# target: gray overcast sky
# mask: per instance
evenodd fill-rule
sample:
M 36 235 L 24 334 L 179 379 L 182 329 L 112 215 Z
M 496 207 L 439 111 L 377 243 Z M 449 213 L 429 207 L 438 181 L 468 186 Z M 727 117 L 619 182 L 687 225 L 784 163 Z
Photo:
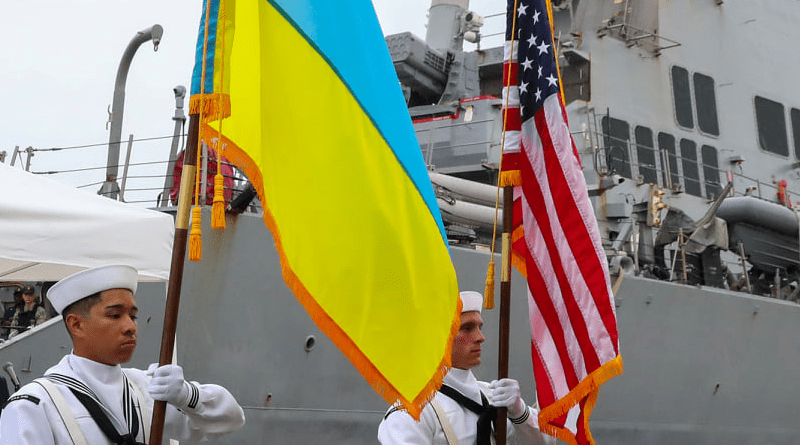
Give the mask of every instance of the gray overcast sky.
M 194 61 L 194 48 L 202 5 L 200 0 L 4 0 L 3 24 L 0 28 L 0 126 L 0 151 L 13 152 L 15 146 L 42 148 L 108 143 L 107 109 L 111 104 L 117 67 L 123 51 L 136 32 L 157 23 L 164 27 L 164 35 L 157 53 L 149 42 L 139 47 L 128 75 L 122 133 L 124 142 L 132 132 L 136 139 L 172 135 L 174 100 L 171 88 L 180 84 L 188 86 Z M 424 39 L 429 0 L 373 0 L 384 34 L 409 31 Z M 60 170 L 85 167 L 89 157 L 92 166 L 105 165 L 106 147 L 37 153 L 32 160 L 31 171 Z M 167 158 L 170 141 L 134 144 L 132 162 L 144 162 Z M 473 0 L 469 6 L 481 15 L 503 12 L 504 0 Z M 85 174 L 60 174 L 53 178 L 73 185 L 86 184 Z M 491 26 L 494 33 L 502 26 L 502 18 L 488 19 L 484 32 Z M 98 182 L 104 178 L 103 172 L 97 172 Z M 501 43 L 495 38 L 488 47 Z

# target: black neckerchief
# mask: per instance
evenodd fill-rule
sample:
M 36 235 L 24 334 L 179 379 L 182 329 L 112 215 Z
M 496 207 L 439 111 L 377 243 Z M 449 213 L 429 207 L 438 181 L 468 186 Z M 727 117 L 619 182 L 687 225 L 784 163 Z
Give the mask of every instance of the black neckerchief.
M 138 434 L 140 424 L 134 399 L 129 392 L 131 384 L 123 372 L 123 384 L 124 388 L 123 395 L 123 410 L 131 430 L 128 434 L 120 435 L 101 406 L 99 399 L 89 387 L 79 380 L 62 374 L 53 373 L 43 376 L 51 381 L 66 386 L 85 407 L 96 424 L 112 443 L 120 445 L 148 445 L 135 440 Z
M 470 399 L 448 385 L 443 384 L 438 391 L 479 416 L 477 423 L 477 445 L 490 445 L 497 413 L 497 408 L 489 404 L 484 394 L 480 392 L 481 395 L 482 405 Z
M 120 435 L 108 417 L 103 411 L 99 404 L 91 397 L 73 388 L 69 388 L 75 396 L 84 406 L 98 426 L 111 442 L 118 445 L 148 445 L 135 441 L 135 438 L 138 434 L 139 426 L 138 421 L 138 417 L 135 410 L 132 410 L 132 431 L 124 435 Z

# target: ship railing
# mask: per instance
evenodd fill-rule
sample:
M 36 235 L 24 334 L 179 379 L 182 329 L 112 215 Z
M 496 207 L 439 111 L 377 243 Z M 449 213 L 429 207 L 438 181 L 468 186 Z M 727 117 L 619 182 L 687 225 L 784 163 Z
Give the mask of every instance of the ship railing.
M 800 192 L 781 186 L 779 181 L 766 181 L 746 175 L 739 162 L 731 161 L 727 170 L 719 161 L 719 152 L 715 147 L 690 141 L 694 146 L 693 157 L 683 156 L 678 150 L 677 137 L 672 141 L 676 143 L 670 147 L 654 147 L 658 143 L 646 144 L 639 143 L 603 131 L 601 126 L 596 124 L 583 131 L 574 132 L 573 137 L 577 140 L 584 139 L 585 147 L 593 157 L 594 170 L 601 176 L 617 174 L 642 184 L 654 184 L 677 193 L 683 192 L 713 200 L 718 196 L 727 182 L 734 181 L 733 196 L 753 196 L 777 202 L 779 191 L 785 191 L 785 195 L 800 198 Z M 704 149 L 710 154 L 704 157 Z
M 500 135 L 493 134 L 492 130 L 486 131 L 485 138 L 478 140 L 471 140 L 455 144 L 449 143 L 437 147 L 437 142 L 442 142 L 434 139 L 435 133 L 440 130 L 448 130 L 445 135 L 449 138 L 459 127 L 474 127 L 485 124 L 491 128 L 495 121 L 494 117 L 480 119 L 464 120 L 454 123 L 449 115 L 440 120 L 435 120 L 429 127 L 416 129 L 417 138 L 420 142 L 424 160 L 427 166 L 432 167 L 439 167 L 434 165 L 436 150 L 446 150 L 451 151 L 455 149 L 468 153 L 486 152 L 486 160 L 489 161 L 490 155 L 487 150 L 478 148 L 472 151 L 468 150 L 471 147 L 489 147 L 490 149 L 497 147 L 499 161 L 499 141 Z
M 136 139 L 131 135 L 128 145 L 128 152 L 123 161 L 117 167 L 122 173 L 120 180 L 119 200 L 139 206 L 154 208 L 166 208 L 176 205 L 169 196 L 174 170 L 175 159 L 169 159 L 170 146 L 173 135 L 167 136 Z M 20 154 L 14 159 L 15 163 L 8 163 L 11 167 L 24 169 L 34 174 L 46 176 L 59 182 L 96 193 L 106 181 L 105 174 L 107 167 L 105 161 L 108 142 L 73 146 L 16 149 Z M 249 181 L 241 171 L 230 163 L 223 161 L 225 165 L 231 166 L 234 173 L 225 177 L 232 180 L 233 186 L 226 186 L 233 200 L 249 186 Z M 202 167 L 209 163 L 207 157 L 200 160 L 201 172 L 200 203 L 210 203 L 213 196 L 208 195 L 209 185 L 213 186 L 213 180 Z M 262 209 L 256 199 L 249 204 L 246 211 L 259 213 Z
M 730 246 L 719 258 L 718 283 L 705 283 L 706 278 L 701 259 L 697 254 L 689 254 L 686 249 L 687 236 L 676 231 L 679 235 L 678 239 L 669 245 L 660 247 L 662 254 L 656 262 L 641 262 L 637 252 L 636 243 L 632 241 L 626 242 L 627 246 L 623 249 L 627 254 L 609 252 L 610 272 L 615 275 L 614 261 L 625 257 L 630 258 L 632 273 L 638 276 L 664 281 L 693 285 L 703 284 L 707 286 L 800 303 L 800 280 L 797 272 L 781 267 L 771 271 L 755 270 L 750 262 L 742 244 Z M 602 237 L 603 244 L 607 246 L 616 241 L 608 237 Z

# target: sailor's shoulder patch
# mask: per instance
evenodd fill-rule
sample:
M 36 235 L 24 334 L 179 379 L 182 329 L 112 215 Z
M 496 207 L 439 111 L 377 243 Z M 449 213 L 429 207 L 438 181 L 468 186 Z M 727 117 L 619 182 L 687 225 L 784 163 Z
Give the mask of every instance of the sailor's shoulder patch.
M 8 399 L 7 403 L 10 403 L 14 401 L 21 400 L 26 400 L 31 402 L 37 405 L 40 403 L 40 398 L 37 397 L 29 394 L 18 394 Z

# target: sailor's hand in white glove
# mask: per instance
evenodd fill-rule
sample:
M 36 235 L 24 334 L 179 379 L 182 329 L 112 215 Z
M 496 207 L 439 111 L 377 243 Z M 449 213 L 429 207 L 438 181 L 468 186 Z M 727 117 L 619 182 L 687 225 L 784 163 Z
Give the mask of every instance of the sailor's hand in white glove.
M 151 363 L 148 367 L 147 371 L 145 371 L 146 376 L 151 377 L 152 379 L 155 369 L 159 368 L 158 367 L 158 363 Z
M 150 396 L 155 400 L 164 401 L 181 408 L 186 407 L 189 401 L 190 394 L 189 383 L 184 380 L 182 368 L 177 365 L 169 364 L 159 367 L 155 364 L 151 364 L 146 373 L 153 376 L 147 389 Z
M 508 418 L 512 420 L 521 418 L 526 414 L 527 408 L 522 399 L 518 381 L 507 378 L 498 380 L 492 381 L 489 386 L 490 394 L 490 404 L 497 407 L 503 407 L 507 408 Z

